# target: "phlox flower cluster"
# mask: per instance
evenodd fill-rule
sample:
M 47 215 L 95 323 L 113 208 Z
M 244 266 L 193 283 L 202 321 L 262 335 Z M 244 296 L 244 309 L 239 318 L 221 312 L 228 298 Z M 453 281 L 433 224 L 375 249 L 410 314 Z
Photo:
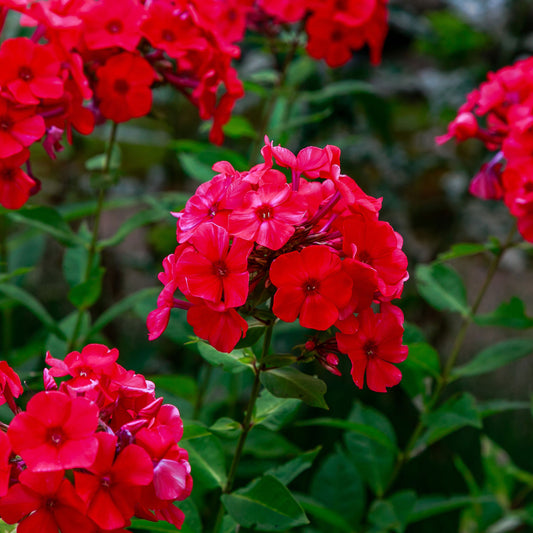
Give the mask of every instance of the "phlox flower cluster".
M 21 533 L 70 533 L 125 532 L 133 516 L 152 521 L 164 520 L 180 529 L 185 516 L 173 503 L 188 497 L 193 486 L 187 452 L 178 446 L 184 428 L 177 407 L 163 404 L 162 398 L 156 398 L 153 383 L 117 364 L 118 351 L 99 344 L 92 344 L 59 360 L 47 354 L 46 361 L 50 368 L 44 370 L 44 391 L 33 394 L 24 411 L 17 407 L 14 400 L 23 393 L 20 379 L 5 362 L 0 362 L 0 404 L 7 403 L 15 414 L 5 433 L 0 432 L 0 517 L 9 524 L 18 523 L 17 531 Z M 55 378 L 67 377 L 58 384 Z
M 360 50 L 365 44 L 369 47 L 372 64 L 379 64 L 381 57 L 381 52 L 387 31 L 387 0 L 233 0 L 227 1 L 209 0 L 213 7 L 210 12 L 221 21 L 221 29 L 229 41 L 240 41 L 247 29 L 269 35 L 275 35 L 285 26 L 292 24 L 303 24 L 307 38 L 306 52 L 315 59 L 324 59 L 330 67 L 339 67 L 350 60 L 355 50 Z
M 407 347 L 402 345 L 403 314 L 391 301 L 400 297 L 407 274 L 407 259 L 402 250 L 403 238 L 386 222 L 378 219 L 382 201 L 364 193 L 352 178 L 341 173 L 339 147 L 306 147 L 297 154 L 266 140 L 262 152 L 264 162 L 245 172 L 236 171 L 228 162 L 217 162 L 213 168 L 217 174 L 208 182 L 201 185 L 177 217 L 177 249 L 162 262 L 164 270 L 158 277 L 164 286 L 155 309 L 147 318 L 150 339 L 156 339 L 167 327 L 171 308 L 186 309 L 188 322 L 196 334 L 220 351 L 230 352 L 246 334 L 249 319 L 265 323 L 270 320 L 297 321 L 304 328 L 311 330 L 309 340 L 302 349 L 302 358 L 316 357 L 327 369 L 338 375 L 338 354 L 347 354 L 352 363 L 352 376 L 357 386 L 362 387 L 365 379 L 370 389 L 383 392 L 400 381 L 401 373 L 395 365 L 407 357 Z M 175 297 L 178 291 L 184 298 Z
M 210 139 L 217 143 L 222 142 L 222 125 L 228 121 L 235 101 L 243 95 L 243 87 L 230 63 L 239 53 L 239 49 L 221 36 L 214 21 L 201 13 L 210 7 L 208 2 L 190 2 L 183 0 L 34 0 L 0 0 L 0 28 L 9 12 L 15 11 L 20 14 L 20 24 L 34 29 L 31 38 L 19 37 L 3 41 L 0 47 L 0 204 L 9 209 L 18 209 L 41 187 L 28 166 L 25 173 L 20 167 L 29 159 L 29 146 L 40 140 L 51 158 L 62 148 L 61 142 L 64 136 L 71 142 L 72 128 L 82 134 L 91 134 L 95 124 L 107 119 L 119 123 L 149 114 L 152 104 L 152 89 L 165 84 L 172 86 L 185 95 L 198 109 L 202 119 L 214 119 Z
M 439 145 L 454 137 L 459 142 L 472 138 L 480 139 L 494 154 L 490 161 L 482 165 L 480 170 L 471 182 L 469 190 L 474 195 L 484 199 L 503 200 L 509 210 L 517 219 L 518 228 L 522 236 L 529 242 L 533 242 L 533 58 L 529 58 L 488 74 L 487 80 L 467 96 L 467 101 L 459 110 L 457 117 L 450 123 L 447 134 L 437 138 Z

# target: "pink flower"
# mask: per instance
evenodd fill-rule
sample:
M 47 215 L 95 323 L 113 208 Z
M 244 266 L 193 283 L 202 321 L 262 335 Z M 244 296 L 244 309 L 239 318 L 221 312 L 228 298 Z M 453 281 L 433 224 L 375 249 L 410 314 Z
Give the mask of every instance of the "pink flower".
M 381 312 L 376 314 L 369 308 L 361 312 L 357 317 L 358 329 L 353 335 L 340 332 L 336 334 L 339 349 L 344 353 L 347 353 L 352 363 L 352 377 L 355 383 L 359 388 L 363 388 L 365 376 L 368 387 L 375 392 L 386 392 L 387 387 L 391 387 L 399 383 L 402 376 L 401 371 L 391 363 L 400 363 L 406 359 L 408 350 L 406 346 L 402 345 L 403 327 L 403 314 L 400 309 L 390 304 L 381 304 Z
M 8 435 L 14 451 L 20 455 L 31 470 L 38 472 L 89 467 L 93 462 L 97 452 L 98 442 L 94 434 L 98 424 L 98 409 L 95 404 L 84 398 L 71 398 L 60 391 L 45 391 L 36 394 L 28 403 L 26 412 L 18 413 L 9 425 Z
M 248 293 L 249 274 L 247 270 L 247 260 L 253 244 L 238 238 L 234 239 L 230 248 L 228 231 L 210 222 L 198 228 L 193 238 L 189 241 L 193 246 L 188 247 L 181 255 L 177 264 L 177 275 L 183 278 L 179 286 L 184 293 L 215 303 L 224 302 L 226 307 L 238 307 L 245 303 Z
M 347 305 L 351 297 L 352 281 L 348 275 L 342 271 L 341 262 L 338 256 L 327 247 L 315 245 L 305 248 L 300 252 L 291 252 L 280 256 L 273 261 L 270 270 L 270 278 L 272 282 L 278 289 L 274 295 L 273 306 L 274 315 L 287 322 L 292 322 L 299 316 L 300 323 L 303 327 L 320 330 L 326 330 L 334 324 L 339 316 L 339 309 Z
M 246 194 L 242 208 L 234 210 L 229 217 L 229 232 L 246 240 L 254 240 L 259 244 L 273 250 L 278 250 L 294 235 L 295 225 L 299 224 L 305 219 L 307 210 L 303 197 L 292 191 L 288 184 L 265 184 L 256 191 L 251 191 Z

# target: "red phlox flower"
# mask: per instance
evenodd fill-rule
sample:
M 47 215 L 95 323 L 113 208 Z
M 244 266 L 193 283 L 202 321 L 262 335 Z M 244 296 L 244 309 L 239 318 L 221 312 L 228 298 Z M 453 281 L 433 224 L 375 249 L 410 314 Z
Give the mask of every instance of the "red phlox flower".
M 152 93 L 150 88 L 154 80 L 154 70 L 146 60 L 140 56 L 125 52 L 111 57 L 103 66 L 97 70 L 98 82 L 96 89 L 96 94 L 99 100 L 99 109 L 105 117 L 118 123 L 127 121 L 133 118 L 144 116 L 150 111 L 152 103 Z
M 38 104 L 42 98 L 60 98 L 63 93 L 63 79 L 61 75 L 61 64 L 50 46 L 37 44 L 26 38 L 21 37 L 4 41 L 0 47 L 0 85 L 7 88 L 17 102 L 27 105 Z
M 43 118 L 35 113 L 35 106 L 21 108 L 0 97 L 0 160 L 23 151 L 23 148 L 29 146 L 43 136 L 45 132 L 45 124 Z
M 102 0 L 98 2 L 86 2 L 80 13 L 84 23 L 83 30 L 83 38 L 88 49 L 93 50 L 116 47 L 131 51 L 135 50 L 141 38 L 140 26 L 146 13 L 142 5 L 137 0 Z
M 249 274 L 247 268 L 247 262 L 253 243 L 235 237 L 230 247 L 228 231 L 210 222 L 198 228 L 189 242 L 193 245 L 188 247 L 181 255 L 177 263 L 178 283 L 183 292 L 214 303 L 224 302 L 227 307 L 238 307 L 245 303 L 248 293 Z
M 187 242 L 191 237 L 202 224 L 212 222 L 217 225 L 227 229 L 228 223 L 228 218 L 230 210 L 226 207 L 225 199 L 227 190 L 231 183 L 231 179 L 225 174 L 219 174 L 209 181 L 200 185 L 193 196 L 188 200 L 183 210 L 175 215 L 178 219 L 177 226 L 177 239 L 179 243 Z
M 378 290 L 378 276 L 376 270 L 368 265 L 357 260 L 347 258 L 342 261 L 342 270 L 349 275 L 352 281 L 351 297 L 346 307 L 339 310 L 339 319 L 345 319 L 353 313 L 362 311 L 371 305 Z
M 503 198 L 504 192 L 502 186 L 502 177 L 503 163 L 501 162 L 503 158 L 500 151 L 489 163 L 485 163 L 481 166 L 480 170 L 474 177 L 470 183 L 469 188 L 469 192 L 477 198 L 498 200 Z
M 387 301 L 400 297 L 404 282 L 408 279 L 407 266 L 407 258 L 401 249 L 403 241 L 398 233 L 386 222 L 376 220 L 363 213 L 345 218 L 343 233 L 343 250 L 346 257 L 368 264 L 375 269 L 378 277 L 379 301 Z
M 6 361 L 0 361 L 0 405 L 14 401 L 13 398 L 18 398 L 23 392 L 23 388 L 18 374 L 10 367 Z
M 44 391 L 36 394 L 28 403 L 26 412 L 18 413 L 9 425 L 8 435 L 14 451 L 20 455 L 31 470 L 37 472 L 58 470 L 72 468 L 83 468 L 91 465 L 96 455 L 98 443 L 94 433 L 98 424 L 98 408 L 94 403 L 84 398 L 71 398 L 60 391 Z
M 357 317 L 358 327 L 357 332 L 353 334 L 346 334 L 339 331 L 336 335 L 339 348 L 343 353 L 347 353 L 352 363 L 352 377 L 355 383 L 359 388 L 363 388 L 365 376 L 368 387 L 375 392 L 386 392 L 387 387 L 392 387 L 400 382 L 402 375 L 400 370 L 392 364 L 404 361 L 408 351 L 407 346 L 402 345 L 403 325 L 403 314 L 400 309 L 388 303 L 381 304 L 381 312 L 375 314 L 371 308 L 362 311 Z
M 153 469 L 152 462 L 144 449 L 136 444 L 129 444 L 116 455 L 116 448 L 117 440 L 116 436 L 106 433 L 97 433 L 98 451 L 94 463 L 87 468 L 89 473 L 75 472 L 75 489 L 87 506 L 87 516 L 104 529 L 114 529 L 127 526 L 134 513 L 135 500 L 133 488 L 149 484 L 153 478 Z
M 147 17 L 143 22 L 141 28 L 143 34 L 148 40 L 154 48 L 163 50 L 171 57 L 177 59 L 188 50 L 196 49 L 202 51 L 208 48 L 208 44 L 201 28 L 196 24 L 194 19 L 185 7 L 185 9 L 179 8 L 171 2 L 160 2 L 150 2 L 147 11 Z
M 288 184 L 274 185 L 267 184 L 254 191 L 248 192 L 245 197 L 243 207 L 232 212 L 229 218 L 229 232 L 246 240 L 254 240 L 259 244 L 273 250 L 278 250 L 288 241 L 295 231 L 295 225 L 301 224 L 305 220 L 307 212 L 303 197 L 292 191 Z
M 338 318 L 340 309 L 345 307 L 351 299 L 352 280 L 342 269 L 340 258 L 327 247 L 316 245 L 305 248 L 300 252 L 291 252 L 277 257 L 272 263 L 270 270 L 270 280 L 278 289 L 274 295 L 273 304 L 273 311 L 275 315 L 285 322 L 292 322 L 299 316 L 300 326 L 318 330 L 325 330 L 332 326 Z
M 0 498 L 6 495 L 10 483 L 11 473 L 11 464 L 10 460 L 11 456 L 11 445 L 8 437 L 4 432 L 0 432 Z
M 240 339 L 245 336 L 248 328 L 247 322 L 239 314 L 235 309 L 212 305 L 207 302 L 198 301 L 188 310 L 187 317 L 187 321 L 193 328 L 195 334 L 199 337 L 205 340 L 212 346 L 219 351 L 228 353 L 232 351 Z
M 259 4 L 262 9 L 271 16 L 275 17 L 279 22 L 286 23 L 293 23 L 302 20 L 308 9 L 307 2 L 300 0 L 262 0 Z
M 437 144 L 443 144 L 452 138 L 455 137 L 458 142 L 471 138 L 476 136 L 479 128 L 476 117 L 470 112 L 462 112 L 449 124 L 447 134 L 437 137 L 436 140 Z
M 24 533 L 80 533 L 95 533 L 95 526 L 85 515 L 85 506 L 75 491 L 73 486 L 64 476 L 64 471 L 37 473 L 26 470 L 19 475 L 19 483 L 14 484 L 9 490 L 6 496 L 0 499 L 0 515 L 4 521 L 10 524 L 18 523 L 17 532 Z
M 183 500 L 190 495 L 193 484 L 187 451 L 179 447 L 172 435 L 165 427 L 156 425 L 149 428 L 142 428 L 136 435 L 136 442 L 146 450 L 151 459 L 154 466 L 153 488 L 155 497 L 160 500 Z

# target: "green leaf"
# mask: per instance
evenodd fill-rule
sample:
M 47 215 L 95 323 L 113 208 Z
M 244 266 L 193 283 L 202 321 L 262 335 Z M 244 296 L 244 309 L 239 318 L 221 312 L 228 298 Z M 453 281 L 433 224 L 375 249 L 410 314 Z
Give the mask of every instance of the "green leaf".
M 302 453 L 300 449 L 281 434 L 282 433 L 272 431 L 260 425 L 253 427 L 249 434 L 244 447 L 244 453 L 252 455 L 258 459 L 275 459 L 284 460 L 289 456 L 294 456 Z
M 343 80 L 335 83 L 330 83 L 318 91 L 301 91 L 298 96 L 299 100 L 316 103 L 320 103 L 338 98 L 337 97 L 358 94 L 374 94 L 374 88 L 368 83 L 355 80 Z
M 393 531 L 397 533 L 403 533 L 409 521 L 410 515 L 415 505 L 417 497 L 415 492 L 406 490 L 397 493 L 384 500 L 378 500 L 374 502 L 370 509 L 368 519 L 370 523 L 375 527 L 369 531 Z
M 161 290 L 157 288 L 150 288 L 142 289 L 126 297 L 110 307 L 103 312 L 94 323 L 88 333 L 88 337 L 94 335 L 104 327 L 125 312 L 131 309 L 140 302 L 152 297 L 154 298 Z
M 106 169 L 107 153 L 102 153 L 94 156 L 90 158 L 85 162 L 85 166 L 86 170 L 94 172 L 102 172 Z M 122 157 L 120 147 L 115 143 L 112 148 L 110 160 L 109 165 L 109 170 L 118 170 L 121 165 L 121 161 Z
M 46 350 L 51 352 L 54 357 L 62 357 L 67 354 L 67 340 L 73 336 L 75 327 L 78 320 L 78 312 L 74 311 L 60 321 L 59 326 L 61 332 L 60 336 L 53 334 L 49 335 L 45 344 Z M 81 320 L 77 338 L 74 340 L 76 344 L 82 344 L 78 341 L 84 339 L 90 323 L 90 316 L 88 312 L 84 311 L 81 316 Z
M 180 533 L 198 533 L 202 531 L 202 523 L 199 514 L 198 510 L 193 500 L 189 497 L 182 501 L 176 502 L 176 506 L 181 509 L 185 516 L 185 520 L 180 529 Z
M 86 309 L 92 306 L 97 301 L 100 296 L 102 288 L 102 282 L 105 271 L 104 267 L 99 267 L 97 270 L 93 272 L 88 280 L 80 283 L 71 288 L 68 294 L 69 301 L 78 309 Z
M 203 163 L 201 155 L 185 153 L 178 153 L 178 158 L 185 174 L 197 181 L 202 182 L 206 182 L 211 180 L 215 174 L 210 165 Z
M 245 349 L 235 350 L 229 353 L 220 352 L 210 345 L 200 340 L 197 345 L 200 355 L 213 366 L 221 366 L 226 371 L 233 373 L 241 372 L 247 368 L 251 369 L 252 356 Z
M 395 453 L 398 451 L 395 440 L 381 430 L 372 425 L 345 420 L 324 418 L 318 418 L 296 423 L 299 426 L 317 426 L 337 428 L 346 430 L 365 437 Z
M 0 274 L 0 284 L 4 283 L 12 279 L 30 272 L 34 270 L 34 267 L 21 267 L 16 269 L 11 272 L 3 274 Z
M 430 345 L 427 343 L 421 342 L 417 343 L 409 344 L 408 358 L 406 360 L 402 365 L 402 371 L 405 366 L 418 370 L 424 375 L 429 375 L 435 378 L 440 378 L 440 360 L 438 352 Z
M 10 219 L 20 223 L 29 225 L 47 233 L 58 240 L 61 243 L 67 246 L 71 246 L 75 244 L 83 244 L 83 241 L 72 231 L 70 227 L 62 217 L 58 211 L 50 207 L 40 206 L 36 207 L 30 207 L 22 208 L 16 211 L 10 211 L 6 214 Z
M 254 324 L 249 326 L 245 337 L 240 340 L 235 347 L 235 349 L 247 348 L 252 346 L 261 338 L 264 333 L 266 329 L 264 325 L 260 325 Z
M 227 479 L 224 453 L 219 439 L 210 434 L 206 435 L 201 433 L 184 439 L 180 442 L 183 448 L 187 450 L 189 454 L 189 461 L 191 465 L 191 473 L 195 482 L 207 489 L 212 489 L 224 486 Z M 202 429 L 206 429 L 199 426 Z
M 273 431 L 279 430 L 291 420 L 295 415 L 301 404 L 300 400 L 288 398 L 281 398 L 274 396 L 264 388 L 255 404 L 253 420 L 255 425 L 261 425 Z
M 242 427 L 240 423 L 230 418 L 226 417 L 223 417 L 216 420 L 214 424 L 209 427 L 210 431 L 221 438 L 228 439 L 234 439 L 238 438 L 241 432 Z
M 222 500 L 229 514 L 242 526 L 250 528 L 254 527 L 258 530 L 265 531 L 282 531 L 309 523 L 307 518 L 302 508 L 283 484 L 273 476 L 265 475 L 244 488 L 227 495 L 222 495 Z
M 359 471 L 342 450 L 338 450 L 330 455 L 326 459 L 315 472 L 311 486 L 311 495 L 319 502 L 336 513 L 351 524 L 357 524 L 361 521 L 366 505 L 366 489 Z
M 271 475 L 285 485 L 287 485 L 302 473 L 311 467 L 322 447 L 318 445 L 316 448 L 300 454 L 294 459 L 280 466 L 270 469 L 266 473 L 266 475 Z
M 84 246 L 75 246 L 66 249 L 63 259 L 62 268 L 65 279 L 70 287 L 73 287 L 83 281 L 88 257 L 88 249 Z M 94 264 L 99 264 L 99 259 L 95 258 Z
M 344 433 L 344 441 L 350 458 L 356 466 L 362 477 L 377 495 L 381 496 L 387 486 L 392 473 L 397 455 L 396 439 L 393 427 L 385 416 L 375 409 L 356 403 L 347 420 L 365 426 L 372 426 L 388 440 L 390 444 L 386 446 L 374 438 L 352 431 Z
M 327 390 L 326 384 L 321 380 L 315 377 L 305 374 L 293 367 L 283 367 L 262 372 L 260 378 L 262 383 L 273 395 L 283 398 L 297 398 L 312 406 L 328 409 L 324 396 Z
M 504 327 L 518 329 L 525 329 L 533 327 L 533 318 L 527 316 L 525 312 L 525 305 L 523 301 L 516 297 L 512 297 L 509 302 L 503 302 L 496 310 L 490 313 L 475 316 L 474 320 L 478 325 L 485 326 L 489 326 Z
M 26 290 L 14 285 L 6 283 L 2 283 L 0 286 L 0 294 L 3 294 L 29 310 L 32 314 L 38 318 L 49 331 L 64 339 L 65 337 L 58 324 L 39 301 Z
M 423 417 L 424 424 L 428 428 L 416 444 L 415 448 L 423 448 L 441 439 L 447 435 L 463 427 L 468 426 L 479 428 L 483 427 L 474 396 L 464 392 L 459 398 L 451 398 L 435 411 L 428 414 Z
M 133 215 L 120 225 L 119 229 L 113 236 L 98 242 L 97 248 L 100 250 L 108 247 L 115 246 L 124 240 L 130 233 L 139 228 L 147 225 L 151 223 L 161 221 L 162 217 L 159 210 L 150 209 L 146 209 Z
M 474 255 L 487 251 L 487 245 L 478 243 L 458 243 L 453 245 L 452 245 L 451 249 L 438 255 L 437 261 L 447 261 L 452 259 Z
M 176 528 L 174 525 L 164 521 L 154 522 L 149 521 L 136 518 L 132 518 L 130 527 L 137 530 L 149 531 L 154 533 L 167 532 L 176 532 Z M 184 527 L 180 530 L 184 533 L 196 533 L 200 530 L 194 530 L 187 528 L 184 523 Z
M 306 512 L 314 517 L 319 521 L 333 527 L 335 532 L 337 530 L 347 533 L 353 533 L 354 531 L 353 527 L 340 515 L 307 495 L 297 493 L 296 498 Z
M 494 497 L 484 496 L 477 498 L 467 495 L 443 496 L 439 495 L 422 497 L 417 500 L 409 516 L 409 523 L 417 522 L 434 516 L 459 509 L 476 504 L 494 501 Z
M 164 375 L 150 375 L 146 377 L 155 384 L 157 389 L 163 389 L 166 391 L 179 398 L 183 398 L 192 402 L 196 398 L 197 392 L 197 382 L 191 377 L 179 374 L 171 375 L 166 374 Z
M 250 122 L 246 117 L 234 115 L 223 127 L 224 134 L 229 137 L 238 139 L 243 137 L 253 139 L 257 138 L 257 130 Z
M 459 312 L 464 316 L 469 316 L 470 312 L 466 297 L 466 290 L 462 280 L 455 270 L 449 266 L 443 264 L 435 263 L 430 265 L 418 265 L 415 272 L 415 277 L 417 281 L 417 286 L 421 295 L 430 305 L 439 310 Z
M 533 340 L 524 338 L 517 338 L 504 341 L 488 347 L 482 351 L 466 364 L 455 368 L 451 373 L 452 377 L 457 378 L 480 375 L 497 369 L 511 362 L 529 355 L 533 352 Z
M 512 401 L 503 399 L 499 400 L 497 399 L 483 402 L 477 402 L 477 408 L 479 413 L 482 418 L 496 414 L 512 410 L 516 410 L 529 409 L 530 407 L 529 402 L 519 401 Z

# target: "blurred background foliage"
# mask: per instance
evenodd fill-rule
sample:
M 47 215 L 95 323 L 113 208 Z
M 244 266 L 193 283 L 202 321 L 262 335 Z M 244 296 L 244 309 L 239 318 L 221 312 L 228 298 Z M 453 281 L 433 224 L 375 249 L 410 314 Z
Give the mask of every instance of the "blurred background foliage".
M 335 144 L 342 149 L 341 168 L 369 194 L 384 197 L 383 216 L 403 237 L 411 274 L 417 264 L 430 262 L 456 242 L 487 242 L 489 235 L 505 236 L 512 222 L 503 205 L 468 197 L 468 182 L 487 156 L 481 144 L 473 140 L 456 147 L 452 141 L 439 148 L 433 139 L 444 131 L 467 95 L 487 74 L 533 52 L 533 2 L 524 0 L 390 0 L 390 27 L 380 67 L 372 68 L 364 51 L 336 71 L 309 58 L 300 48 L 291 60 L 291 46 L 298 35 L 283 32 L 276 44 L 250 35 L 237 66 L 246 91 L 225 131 L 226 139 L 222 148 L 207 143 L 208 128 L 201 124 L 193 107 L 170 91 L 157 91 L 151 116 L 118 127 L 117 180 L 108 190 L 100 236 L 115 245 L 101 250 L 104 273 L 101 297 L 91 309 L 92 323 L 119 301 L 129 297 L 120 316 L 105 321 L 105 327 L 93 335 L 86 326 L 87 340 L 119 347 L 122 365 L 152 376 L 167 400 L 177 405 L 185 419 L 198 419 L 210 426 L 222 415 L 240 419 L 250 375 L 202 366 L 196 344 L 187 344 L 192 333 L 185 320 L 185 313 L 175 310 L 164 337 L 148 343 L 145 321 L 161 287 L 156 277 L 164 257 L 175 249 L 175 220 L 168 212 L 180 210 L 195 187 L 212 176 L 211 165 L 227 159 L 240 171 L 257 162 L 264 135 L 296 151 L 305 146 Z M 458 431 L 440 441 L 409 463 L 396 481 L 396 490 L 415 490 L 419 494 L 497 494 L 509 509 L 527 503 L 528 492 L 517 495 L 512 492 L 520 469 L 533 471 L 531 412 L 527 409 L 495 415 Z M 272 428 L 282 427 L 290 418 L 322 417 L 315 408 L 288 406 L 283 417 L 250 434 L 239 474 L 249 477 L 274 467 L 278 458 L 309 450 L 319 453 L 312 469 L 307 471 L 290 487 L 308 493 L 306 511 L 318 517 L 306 531 L 337 530 L 313 505 L 313 500 L 340 514 L 348 524 L 359 520 L 371 495 L 359 475 L 365 459 L 363 444 L 338 428 L 295 424 L 273 437 Z M 14 281 L 35 297 L 66 332 L 73 327 L 74 308 L 66 298 L 82 259 L 75 247 L 67 251 L 23 218 L 11 220 L 9 242 L 10 272 L 25 269 Z M 31 203 L 56 207 L 83 240 L 88 228 L 84 221 L 96 205 L 87 158 L 102 153 L 108 126 L 100 126 L 92 136 L 76 139 L 55 161 L 33 156 L 35 175 L 42 179 L 43 190 Z M 403 365 L 404 383 L 384 395 L 356 389 L 349 375 L 349 362 L 341 361 L 342 379 L 328 374 L 320 367 L 310 369 L 328 383 L 329 416 L 340 419 L 380 418 L 384 433 L 404 444 L 419 416 L 409 396 L 409 369 Z M 12 319 L 7 359 L 32 382 L 43 363 L 45 349 L 62 358 L 67 345 L 59 336 L 46 333 L 39 315 L 0 293 L 0 305 Z M 514 531 L 488 527 L 503 516 L 501 500 L 482 499 L 464 512 L 460 501 L 450 501 L 450 512 L 433 518 L 422 509 L 407 531 Z M 459 319 L 433 310 L 420 298 L 412 280 L 406 286 L 401 304 L 409 322 L 419 327 L 409 329 L 407 341 L 426 339 L 443 354 L 449 353 Z M 500 397 L 527 402 L 533 393 L 531 360 L 524 359 L 496 373 L 468 379 L 450 386 L 449 395 L 465 387 L 481 401 Z M 510 251 L 480 311 L 490 312 L 503 300 L 519 294 L 533 315 L 532 252 L 527 248 Z M 383 526 L 383 519 L 412 505 L 410 492 L 401 492 L 385 511 L 374 503 L 368 522 L 370 531 L 402 531 L 401 526 Z M 488 266 L 483 254 L 452 262 L 464 278 L 471 300 Z M 460 360 L 509 335 L 505 329 L 485 330 L 472 326 Z M 281 353 L 306 339 L 299 327 L 285 324 L 276 335 L 275 346 Z M 195 480 L 194 498 L 203 514 L 209 514 L 210 480 Z M 235 444 L 227 426 L 222 446 Z M 203 443 L 203 451 L 218 446 L 210 440 Z M 387 451 L 376 458 L 387 463 Z

